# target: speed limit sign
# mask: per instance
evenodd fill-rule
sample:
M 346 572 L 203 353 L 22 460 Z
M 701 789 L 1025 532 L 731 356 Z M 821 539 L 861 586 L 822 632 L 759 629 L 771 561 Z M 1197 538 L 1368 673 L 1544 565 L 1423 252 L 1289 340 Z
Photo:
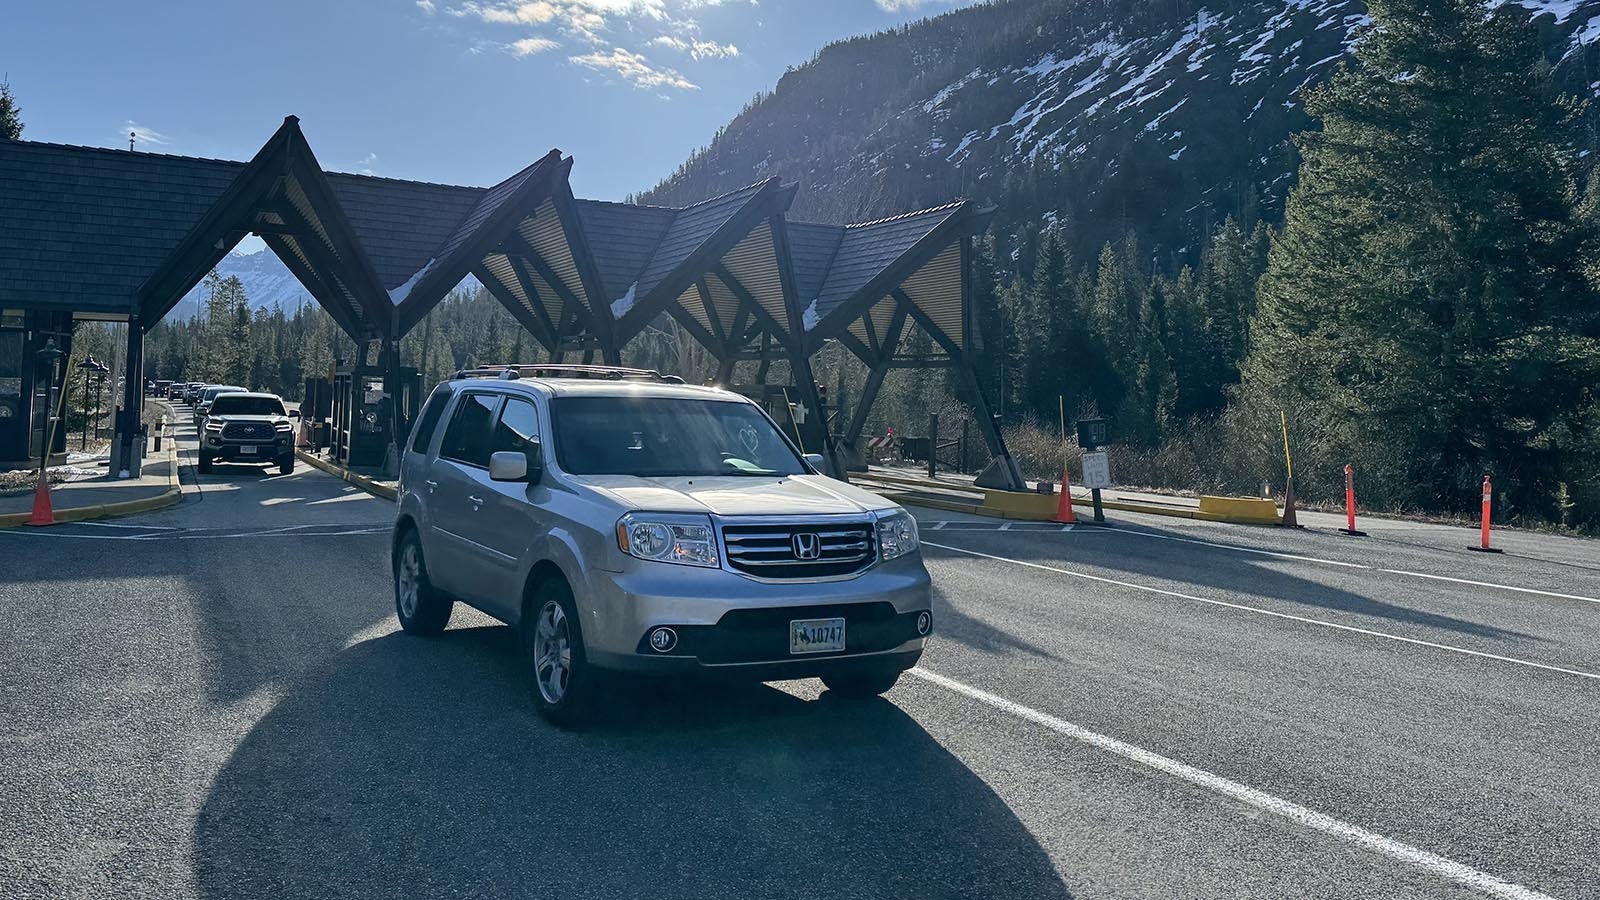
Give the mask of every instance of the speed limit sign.
M 1101 489 L 1110 488 L 1112 484 L 1108 457 L 1105 451 L 1093 451 L 1082 453 L 1083 477 L 1084 486 L 1090 489 Z

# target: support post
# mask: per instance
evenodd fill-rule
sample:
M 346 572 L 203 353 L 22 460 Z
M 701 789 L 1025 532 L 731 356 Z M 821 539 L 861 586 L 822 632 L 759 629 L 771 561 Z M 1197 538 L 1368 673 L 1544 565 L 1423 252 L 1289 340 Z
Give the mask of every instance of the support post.
M 929 420 L 929 445 L 927 465 L 927 476 L 931 479 L 937 477 L 937 458 L 939 435 L 939 417 L 937 413 L 930 413 Z
M 127 327 L 123 398 L 123 407 L 117 419 L 116 448 L 112 465 L 117 477 L 138 477 L 140 473 L 140 457 L 139 432 L 142 416 L 143 389 L 142 384 L 143 328 L 137 316 L 130 316 Z
M 1021 491 L 1027 488 L 1019 468 L 1010 454 L 999 426 L 998 417 L 993 415 L 972 366 L 964 359 L 956 360 L 955 370 L 971 397 L 979 428 L 985 439 L 991 458 L 989 466 L 978 476 L 980 485 L 987 473 L 998 465 L 998 485 L 1008 490 Z

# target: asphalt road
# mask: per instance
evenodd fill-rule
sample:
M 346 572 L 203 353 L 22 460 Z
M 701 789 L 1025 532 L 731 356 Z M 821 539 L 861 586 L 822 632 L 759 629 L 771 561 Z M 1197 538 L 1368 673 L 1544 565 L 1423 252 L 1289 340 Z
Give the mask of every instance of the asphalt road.
M 0 837 L 0 897 L 1062 898 L 1600 896 L 1600 544 L 1532 535 L 1505 535 L 1505 556 L 1468 554 L 1464 531 L 1390 522 L 1367 539 L 1122 516 L 1118 529 L 1035 529 L 922 513 L 940 634 L 918 670 L 881 701 L 842 703 L 809 681 L 741 688 L 627 685 L 591 730 L 558 732 L 535 716 L 509 629 L 459 608 L 445 636 L 414 640 L 396 632 L 385 553 L 392 506 L 304 466 L 291 476 L 223 465 L 204 478 L 185 471 L 186 503 L 132 520 L 0 533 Z

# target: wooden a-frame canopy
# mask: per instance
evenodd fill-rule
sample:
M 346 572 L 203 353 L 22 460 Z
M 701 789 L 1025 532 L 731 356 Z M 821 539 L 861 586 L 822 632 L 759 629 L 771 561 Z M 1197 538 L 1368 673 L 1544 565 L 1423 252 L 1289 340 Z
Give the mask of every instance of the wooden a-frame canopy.
M 717 357 L 724 383 L 744 360 L 787 362 L 798 402 L 808 410 L 806 445 L 822 450 L 841 474 L 844 454 L 858 444 L 870 406 L 888 370 L 898 367 L 952 367 L 976 408 L 1002 483 L 1022 486 L 967 359 L 974 336 L 967 280 L 971 237 L 986 229 L 989 214 L 966 201 L 849 226 L 805 223 L 786 219 L 797 188 L 773 178 L 679 209 L 576 199 L 568 183 L 573 160 L 554 149 L 492 188 L 452 186 L 323 171 L 294 117 L 289 117 L 252 159 L 244 163 L 27 142 L 0 142 L 0 236 L 0 290 L 0 305 L 46 306 L 100 315 L 124 315 L 143 331 L 160 319 L 247 234 L 257 234 L 352 339 L 382 341 L 390 368 L 398 368 L 398 341 L 469 274 L 475 277 L 556 360 L 571 351 L 619 362 L 622 348 L 660 316 L 670 316 Z M 831 339 L 843 343 L 870 368 L 866 387 L 842 433 L 829 434 L 809 359 Z M 917 328 L 929 336 L 934 353 L 909 356 L 905 336 Z

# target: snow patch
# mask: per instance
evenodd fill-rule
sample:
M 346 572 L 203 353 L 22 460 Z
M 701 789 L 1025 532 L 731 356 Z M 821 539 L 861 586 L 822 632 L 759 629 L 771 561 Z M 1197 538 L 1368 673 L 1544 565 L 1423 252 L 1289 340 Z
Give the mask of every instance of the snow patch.
M 395 305 L 399 305 L 404 302 L 416 285 L 436 264 L 437 259 L 430 259 L 424 266 L 413 274 L 407 281 L 395 288 L 388 291 L 391 301 Z
M 634 281 L 623 296 L 612 301 L 610 306 L 613 318 L 620 319 L 634 307 L 638 283 Z
M 818 311 L 818 303 L 820 298 L 814 298 L 803 312 L 803 317 L 802 322 L 804 330 L 809 331 L 814 329 L 820 320 L 820 315 Z

